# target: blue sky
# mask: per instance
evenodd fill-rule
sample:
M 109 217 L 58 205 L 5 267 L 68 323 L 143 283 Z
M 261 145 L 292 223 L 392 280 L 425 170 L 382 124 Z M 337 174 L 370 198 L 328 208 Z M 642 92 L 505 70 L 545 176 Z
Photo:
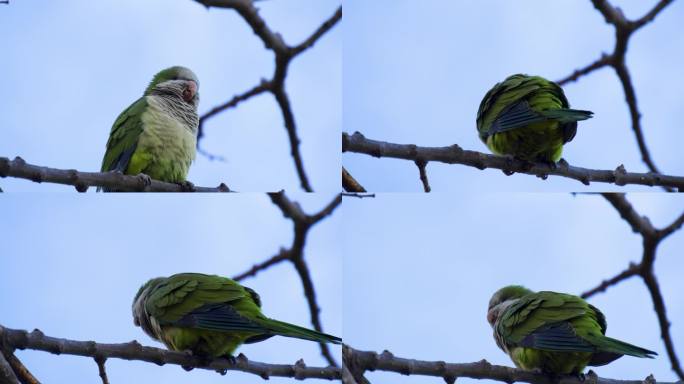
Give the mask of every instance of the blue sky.
M 126 342 L 136 339 L 144 345 L 164 348 L 132 324 L 131 303 L 139 287 L 150 278 L 189 271 L 233 276 L 270 257 L 291 244 L 293 232 L 291 223 L 265 195 L 199 196 L 189 200 L 177 195 L 128 195 L 84 196 L 73 194 L 9 194 L 0 199 L 0 229 L 5 239 L 1 245 L 3 266 L 0 270 L 0 308 L 5 308 L 0 316 L 0 324 L 11 328 L 32 330 L 37 327 L 50 336 L 110 343 Z M 341 254 L 338 246 L 340 216 L 336 213 L 311 229 L 305 251 L 321 310 L 321 321 L 326 332 L 341 336 L 342 325 Z M 281 320 L 310 327 L 310 315 L 298 275 L 290 264 L 282 263 L 242 282 L 261 294 L 264 314 Z M 209 371 L 197 370 L 187 373 L 178 366 L 163 366 L 113 359 L 107 361 L 110 382 L 167 382 L 224 383 L 227 379 L 246 383 L 264 383 L 259 376 L 234 372 L 225 377 Z M 19 351 L 18 355 L 35 375 L 46 382 L 92 383 L 99 380 L 97 368 L 92 359 L 73 356 L 56 356 L 42 351 Z M 302 357 L 309 366 L 326 365 L 316 343 L 277 337 L 264 342 L 244 346 L 238 350 L 253 360 L 274 363 L 293 363 Z M 335 195 L 289 194 L 292 199 L 301 203 L 306 212 L 316 212 L 327 204 Z M 335 346 L 332 350 L 340 361 L 342 348 Z M 273 378 L 272 382 L 283 383 L 292 380 Z
M 425 0 L 419 5 L 407 0 L 345 1 L 344 58 L 344 132 L 360 131 L 369 138 L 397 143 L 444 147 L 456 143 L 464 148 L 489 153 L 477 136 L 475 124 L 476 111 L 483 96 L 494 84 L 515 73 L 534 74 L 557 80 L 594 61 L 604 52 L 611 53 L 614 45 L 614 30 L 589 1 L 570 0 L 540 1 L 467 0 L 459 1 Z M 627 58 L 642 115 L 644 133 L 654 161 L 667 174 L 684 175 L 678 142 L 682 140 L 679 112 L 682 106 L 678 92 L 684 85 L 680 67 L 684 52 L 680 21 L 684 16 L 684 4 L 676 1 L 663 11 L 654 22 L 631 37 Z M 622 89 L 614 71 L 604 68 L 564 88 L 572 107 L 595 111 L 594 119 L 580 122 L 576 138 L 565 147 L 564 157 L 570 164 L 587 168 L 612 169 L 623 163 L 628 171 L 647 171 L 637 147 Z M 614 190 L 618 188 L 599 183 L 587 189 L 577 181 L 552 177 L 545 182 L 527 174 L 504 177 L 499 170 L 479 170 L 465 166 L 430 163 L 427 170 L 434 191 L 521 191 Z M 411 162 L 348 153 L 343 155 L 343 163 L 366 189 L 378 191 L 422 191 L 417 169 Z M 629 18 L 641 17 L 656 1 L 624 0 L 610 2 L 622 8 Z M 628 190 L 643 190 L 647 187 L 630 186 Z
M 579 294 L 624 270 L 631 261 L 641 260 L 641 237 L 634 233 L 607 201 L 597 195 L 487 193 L 463 195 L 378 194 L 375 199 L 345 199 L 342 214 L 344 267 L 343 288 L 343 322 L 345 342 L 359 349 L 381 352 L 384 348 L 401 357 L 464 363 L 486 359 L 495 364 L 512 366 L 512 361 L 496 346 L 486 317 L 487 305 L 492 293 L 507 284 L 523 284 L 534 290 L 549 290 Z M 606 366 L 593 368 L 600 376 L 618 379 L 642 379 L 652 373 L 659 380 L 676 381 L 660 337 L 660 331 L 648 292 L 641 280 L 634 278 L 591 298 L 590 302 L 602 310 L 608 321 L 607 335 L 656 351 L 660 355 L 654 360 L 624 357 Z M 679 256 L 684 245 L 684 232 L 679 231 L 663 242 L 658 249 L 655 269 L 666 304 L 675 346 L 680 356 L 684 351 L 684 299 L 681 279 L 682 261 Z M 660 194 L 629 194 L 628 198 L 640 214 L 647 215 L 658 228 L 667 225 L 684 211 L 684 197 Z M 368 374 L 369 381 L 414 384 L 442 382 L 439 378 L 377 372 Z M 487 383 L 470 379 L 458 379 L 464 383 Z
M 34 164 L 91 171 L 99 171 L 110 128 L 119 113 L 139 97 L 155 72 L 173 65 L 186 65 L 197 74 L 201 83 L 199 112 L 203 113 L 258 84 L 262 78 L 270 78 L 274 67 L 273 55 L 235 11 L 207 8 L 190 0 L 112 1 L 68 1 L 15 1 L 0 7 L 0 45 L 3 55 L 0 65 L 5 81 L 0 93 L 0 156 L 12 158 L 17 155 Z M 252 99 L 237 108 L 206 121 L 202 149 L 225 158 L 225 162 L 211 161 L 199 154 L 187 177 L 197 185 L 216 186 L 222 181 L 235 190 L 260 192 L 300 188 L 290 153 L 290 148 L 280 111 L 272 96 L 265 94 Z M 298 57 L 291 63 L 286 84 L 297 124 L 305 167 L 315 191 L 339 191 L 339 175 L 329 170 L 339 167 L 340 152 L 342 64 L 341 53 L 341 30 L 338 26 L 323 37 L 314 48 Z M 339 5 L 339 1 L 276 0 L 259 3 L 261 14 L 273 30 L 280 33 L 288 44 L 296 44 L 308 37 Z M 38 186 L 26 180 L 1 180 L 0 185 L 5 191 L 44 190 L 70 190 L 62 185 Z

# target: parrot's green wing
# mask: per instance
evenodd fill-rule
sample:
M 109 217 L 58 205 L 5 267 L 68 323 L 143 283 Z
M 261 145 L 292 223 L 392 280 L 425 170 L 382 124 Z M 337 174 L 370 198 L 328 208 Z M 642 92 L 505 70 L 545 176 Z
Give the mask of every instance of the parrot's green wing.
M 497 330 L 508 344 L 519 346 L 546 350 L 561 351 L 594 352 L 596 348 L 589 342 L 578 335 L 575 326 L 569 321 L 581 319 L 583 325 L 602 335 L 605 333 L 605 318 L 596 308 L 592 307 L 582 299 L 576 296 L 552 292 L 539 292 L 526 295 L 504 312 L 502 319 L 497 323 Z
M 146 302 L 146 311 L 162 324 L 220 331 L 236 331 L 265 332 L 266 330 L 254 321 L 254 318 L 263 317 L 257 304 L 248 290 L 232 280 L 216 276 L 189 273 L 174 275 L 164 283 L 159 285 Z
M 243 286 L 232 280 L 218 276 L 189 273 L 174 275 L 158 286 L 146 302 L 145 310 L 163 325 L 168 325 L 222 332 L 245 332 L 254 335 L 245 340 L 246 344 L 261 341 L 275 335 L 279 335 L 317 341 L 340 343 L 340 338 L 265 317 L 261 312 L 259 296 L 252 290 Z
M 588 111 L 569 109 L 569 103 L 562 90 L 557 84 L 537 76 L 528 76 L 519 74 L 511 76 L 502 82 L 495 85 L 484 97 L 479 107 L 477 117 L 477 126 L 480 136 L 484 140 L 489 136 L 549 120 L 557 121 L 562 124 L 571 124 L 577 121 L 590 118 L 593 113 Z M 571 125 L 564 128 L 564 143 L 572 140 L 576 131 L 576 125 Z
M 506 310 L 497 326 L 497 331 L 505 342 L 511 345 L 550 351 L 571 352 L 594 352 L 590 365 L 604 365 L 623 355 L 652 358 L 655 352 L 605 336 L 607 324 L 604 315 L 596 308 L 577 296 L 553 292 L 543 291 L 526 295 Z
M 131 158 L 137 146 L 139 137 L 143 130 L 143 123 L 141 117 L 148 105 L 147 101 L 145 97 L 141 97 L 118 116 L 112 127 L 101 169 L 102 172 L 113 171 L 113 170 L 125 172 L 128 167 Z

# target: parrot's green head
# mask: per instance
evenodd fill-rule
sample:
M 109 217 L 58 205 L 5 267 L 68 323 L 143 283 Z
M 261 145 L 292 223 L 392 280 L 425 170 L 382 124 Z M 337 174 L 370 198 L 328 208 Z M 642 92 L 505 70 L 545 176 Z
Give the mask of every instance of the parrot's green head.
M 494 327 L 501 313 L 503 313 L 508 307 L 516 302 L 520 298 L 532 292 L 528 289 L 519 285 L 511 285 L 503 288 L 494 293 L 489 302 L 488 308 L 487 319 L 491 326 Z
M 145 96 L 154 95 L 158 95 L 177 98 L 190 105 L 196 110 L 199 103 L 199 81 L 196 75 L 190 69 L 180 66 L 174 66 L 166 69 L 159 72 L 154 76 L 144 93 Z
M 150 318 L 145 309 L 145 303 L 147 299 L 158 285 L 163 282 L 166 278 L 159 277 L 150 280 L 142 286 L 139 289 L 133 301 L 132 308 L 134 323 L 136 326 L 140 326 L 144 332 L 154 338 L 153 326 Z

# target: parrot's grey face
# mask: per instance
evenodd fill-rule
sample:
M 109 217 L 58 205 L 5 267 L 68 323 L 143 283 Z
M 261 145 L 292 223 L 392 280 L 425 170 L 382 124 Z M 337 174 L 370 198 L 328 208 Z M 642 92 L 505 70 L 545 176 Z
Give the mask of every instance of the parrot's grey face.
M 487 320 L 491 327 L 494 328 L 500 316 L 507 308 L 515 303 L 519 299 L 509 299 L 502 302 L 496 303 L 491 307 L 492 302 L 490 300 L 490 306 L 488 310 L 487 316 Z
M 489 302 L 488 308 L 487 319 L 490 325 L 494 327 L 499 317 L 509 306 L 514 304 L 518 299 L 531 291 L 521 286 L 507 286 L 494 293 Z
M 191 106 L 193 110 L 197 110 L 199 102 L 198 84 L 195 80 L 189 79 L 179 79 L 175 80 L 167 80 L 156 85 L 152 90 L 152 94 L 162 96 L 173 99 Z
M 134 299 L 132 307 L 132 312 L 135 325 L 141 327 L 145 333 L 154 338 L 157 338 L 154 334 L 150 318 L 145 309 L 145 302 L 153 290 L 156 286 L 158 282 L 162 280 L 160 277 L 149 281 L 140 288 Z

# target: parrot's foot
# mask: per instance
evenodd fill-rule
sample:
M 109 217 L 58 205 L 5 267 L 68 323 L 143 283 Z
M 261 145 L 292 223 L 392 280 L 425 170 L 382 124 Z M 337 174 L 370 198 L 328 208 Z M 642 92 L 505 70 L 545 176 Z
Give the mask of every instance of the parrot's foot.
M 583 377 L 584 375 L 584 379 L 590 383 L 597 383 L 598 381 L 598 376 L 593 370 L 589 370 L 589 371 L 586 375 L 582 374 Z
M 529 159 L 516 156 L 512 156 L 511 158 L 512 160 L 517 162 L 521 165 L 521 169 L 524 171 L 528 171 L 534 167 L 536 165 L 534 161 L 532 161 Z
M 141 181 L 142 185 L 142 188 L 140 189 L 144 189 L 150 186 L 152 182 L 152 178 L 148 175 L 143 173 L 141 173 L 137 175 L 137 178 Z
M 551 170 L 555 170 L 558 169 L 558 164 L 556 162 L 550 161 L 543 161 L 542 163 L 547 165 Z
M 176 184 L 179 184 L 181 188 L 181 192 L 196 192 L 194 184 L 191 182 L 187 180 Z
M 185 354 L 194 358 L 198 361 L 196 365 L 192 366 L 185 365 L 181 365 L 182 368 L 187 371 L 190 371 L 197 367 L 208 367 L 214 359 L 212 357 L 204 354 L 196 353 L 191 350 L 186 350 L 182 352 L 186 353 Z
M 231 364 L 232 365 L 236 365 L 237 363 L 237 358 L 235 356 L 231 355 L 226 355 L 225 357 Z
M 535 164 L 535 163 L 523 158 L 513 155 L 501 155 L 505 158 L 506 164 L 506 168 L 502 169 L 503 173 L 508 176 L 512 175 L 516 172 L 511 169 L 519 165 L 522 172 L 530 170 Z

